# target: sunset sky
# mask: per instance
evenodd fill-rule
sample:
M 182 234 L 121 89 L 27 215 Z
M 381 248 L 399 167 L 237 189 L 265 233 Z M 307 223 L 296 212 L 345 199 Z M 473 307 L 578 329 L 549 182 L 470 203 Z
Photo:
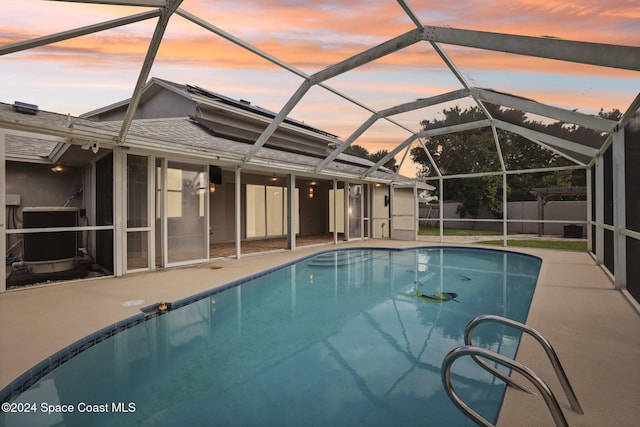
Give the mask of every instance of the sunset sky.
M 416 27 L 395 0 L 310 0 L 253 0 L 245 1 L 185 0 L 180 7 L 290 65 L 311 74 Z M 17 100 L 39 105 L 40 109 L 76 115 L 131 97 L 157 18 L 152 20 L 0 57 L 0 102 L 11 103 Z M 549 36 L 565 39 L 635 46 L 640 46 L 640 3 L 636 0 L 486 0 L 458 1 L 406 0 L 423 24 L 532 36 Z M 541 102 L 586 113 L 617 108 L 624 112 L 640 90 L 640 73 L 441 45 L 471 85 L 517 94 Z M 201 28 L 175 14 L 170 21 L 150 76 L 199 86 L 238 99 L 245 99 L 277 113 L 303 81 L 298 77 Z M 462 88 L 429 44 L 423 42 L 327 81 L 328 85 L 376 110 Z M 0 46 L 146 11 L 146 8 L 97 5 L 38 0 L 5 1 L 0 19 Z M 371 113 L 319 87 L 314 87 L 293 110 L 290 116 L 346 139 Z M 357 142 L 370 150 L 390 149 L 408 137 L 408 132 L 381 120 Z M 417 132 L 422 119 L 435 118 L 452 103 L 394 117 L 399 122 Z M 465 101 L 457 102 L 463 107 L 471 104 Z

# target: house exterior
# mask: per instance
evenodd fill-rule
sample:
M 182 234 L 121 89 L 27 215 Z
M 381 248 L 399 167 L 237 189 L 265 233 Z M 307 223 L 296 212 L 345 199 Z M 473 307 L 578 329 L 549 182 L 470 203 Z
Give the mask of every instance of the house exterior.
M 281 242 L 272 248 L 294 250 L 297 245 L 374 238 L 417 239 L 418 189 L 433 188 L 408 179 L 384 167 L 373 170 L 371 161 L 343 154 L 327 162 L 328 155 L 342 142 L 335 136 L 287 117 L 263 146 L 256 150 L 253 144 L 276 114 L 243 100 L 238 101 L 196 86 L 182 85 L 154 78 L 148 82 L 124 141 L 118 136 L 130 101 L 124 101 L 75 117 L 38 110 L 35 105 L 0 103 L 0 142 L 4 142 L 1 174 L 7 225 L 2 237 L 7 255 L 5 282 L 0 290 L 32 283 L 125 273 L 193 264 L 224 256 L 241 257 L 250 241 Z

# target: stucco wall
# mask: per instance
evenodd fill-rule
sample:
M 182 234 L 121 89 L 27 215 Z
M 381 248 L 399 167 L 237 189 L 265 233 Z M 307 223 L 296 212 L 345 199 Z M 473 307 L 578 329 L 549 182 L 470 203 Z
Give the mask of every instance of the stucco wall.
M 373 205 L 372 238 L 389 238 L 390 234 L 389 223 L 389 204 L 385 204 L 385 198 L 388 202 L 389 194 L 389 187 L 384 185 L 379 186 L 373 185 Z
M 184 117 L 190 115 L 195 115 L 195 103 L 192 101 L 167 90 L 163 90 L 153 97 L 147 102 L 142 105 L 137 112 L 135 118 L 156 118 L 179 117 Z
M 400 188 L 402 189 L 395 188 L 392 199 L 393 225 L 394 230 L 415 230 L 415 209 L 414 192 L 412 188 Z
M 18 194 L 21 198 L 21 206 L 17 209 L 20 215 L 23 207 L 61 207 L 73 193 L 77 186 L 83 184 L 82 168 L 66 167 L 63 172 L 55 172 L 51 170 L 52 165 L 24 163 L 6 162 L 6 194 Z M 83 194 L 71 201 L 68 206 L 83 208 Z
M 133 118 L 136 119 L 164 118 L 173 117 L 184 117 L 195 114 L 195 103 L 192 101 L 167 90 L 162 90 L 155 95 L 146 102 L 140 103 Z M 124 119 L 127 109 L 127 105 L 120 108 L 102 113 L 91 117 L 93 119 L 104 121 L 115 121 Z

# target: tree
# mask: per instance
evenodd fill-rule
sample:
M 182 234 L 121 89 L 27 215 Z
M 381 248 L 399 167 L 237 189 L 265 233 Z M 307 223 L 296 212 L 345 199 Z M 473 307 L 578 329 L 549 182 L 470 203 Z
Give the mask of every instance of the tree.
M 472 130 L 431 137 L 424 142 L 442 175 L 494 172 L 501 171 L 500 160 L 491 128 L 486 127 Z M 448 179 L 444 181 L 444 198 L 461 202 L 457 212 L 462 216 L 477 216 L 480 207 L 485 206 L 498 218 L 502 212 L 502 177 L 498 175 L 487 175 L 474 178 Z M 509 170 L 532 169 L 571 165 L 571 161 L 517 134 L 498 130 L 498 137 L 505 167 Z M 588 144 L 594 147 L 602 145 L 605 135 L 576 125 L 568 125 L 562 122 L 543 123 L 529 119 L 524 112 L 485 104 L 492 116 L 501 120 L 570 140 Z M 520 174 L 508 176 L 508 200 L 533 200 L 530 190 L 535 187 L 556 186 L 585 186 L 585 174 L 583 170 L 549 172 L 541 174 Z M 425 120 L 420 123 L 425 130 L 486 119 L 484 114 L 477 106 L 463 110 L 457 106 L 443 111 L 444 119 Z M 421 146 L 411 149 L 412 160 L 421 166 L 419 176 L 425 177 L 436 176 L 435 170 Z M 617 110 L 607 113 L 601 110 L 600 117 L 616 120 L 622 115 Z
M 345 149 L 344 153 L 366 159 L 376 163 L 390 153 L 386 150 L 382 149 L 372 154 L 364 147 L 356 144 L 352 144 L 346 149 Z M 386 162 L 383 166 L 396 171 L 396 161 L 393 157 Z
M 369 154 L 368 150 L 365 148 L 359 145 L 355 144 L 352 144 L 344 150 L 345 155 L 346 154 L 351 155 L 362 158 L 368 158 Z
M 385 157 L 389 154 L 388 150 L 382 149 L 381 149 L 372 154 L 368 155 L 368 159 L 375 163 L 376 163 Z M 385 162 L 383 166 L 395 171 L 397 169 L 396 160 L 393 156 L 386 162 Z

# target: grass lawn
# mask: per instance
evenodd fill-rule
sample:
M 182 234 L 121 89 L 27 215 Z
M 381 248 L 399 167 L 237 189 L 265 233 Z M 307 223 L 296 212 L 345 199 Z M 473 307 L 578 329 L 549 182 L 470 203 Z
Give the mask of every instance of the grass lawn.
M 577 240 L 573 241 L 565 240 L 524 240 L 514 239 L 508 241 L 507 246 L 525 247 L 555 249 L 562 250 L 587 251 L 587 242 L 583 240 Z M 450 229 L 444 228 L 443 232 L 445 236 L 502 236 L 502 232 L 496 232 L 479 230 L 459 229 Z M 420 227 L 419 231 L 419 235 L 428 236 L 439 236 L 440 230 L 436 227 Z M 480 241 L 477 243 L 503 246 L 503 239 L 499 240 L 490 240 Z
M 507 246 L 542 248 L 562 250 L 587 251 L 587 242 L 578 240 L 576 241 L 552 240 L 507 240 Z M 503 240 L 489 240 L 477 242 L 480 244 L 503 245 Z

